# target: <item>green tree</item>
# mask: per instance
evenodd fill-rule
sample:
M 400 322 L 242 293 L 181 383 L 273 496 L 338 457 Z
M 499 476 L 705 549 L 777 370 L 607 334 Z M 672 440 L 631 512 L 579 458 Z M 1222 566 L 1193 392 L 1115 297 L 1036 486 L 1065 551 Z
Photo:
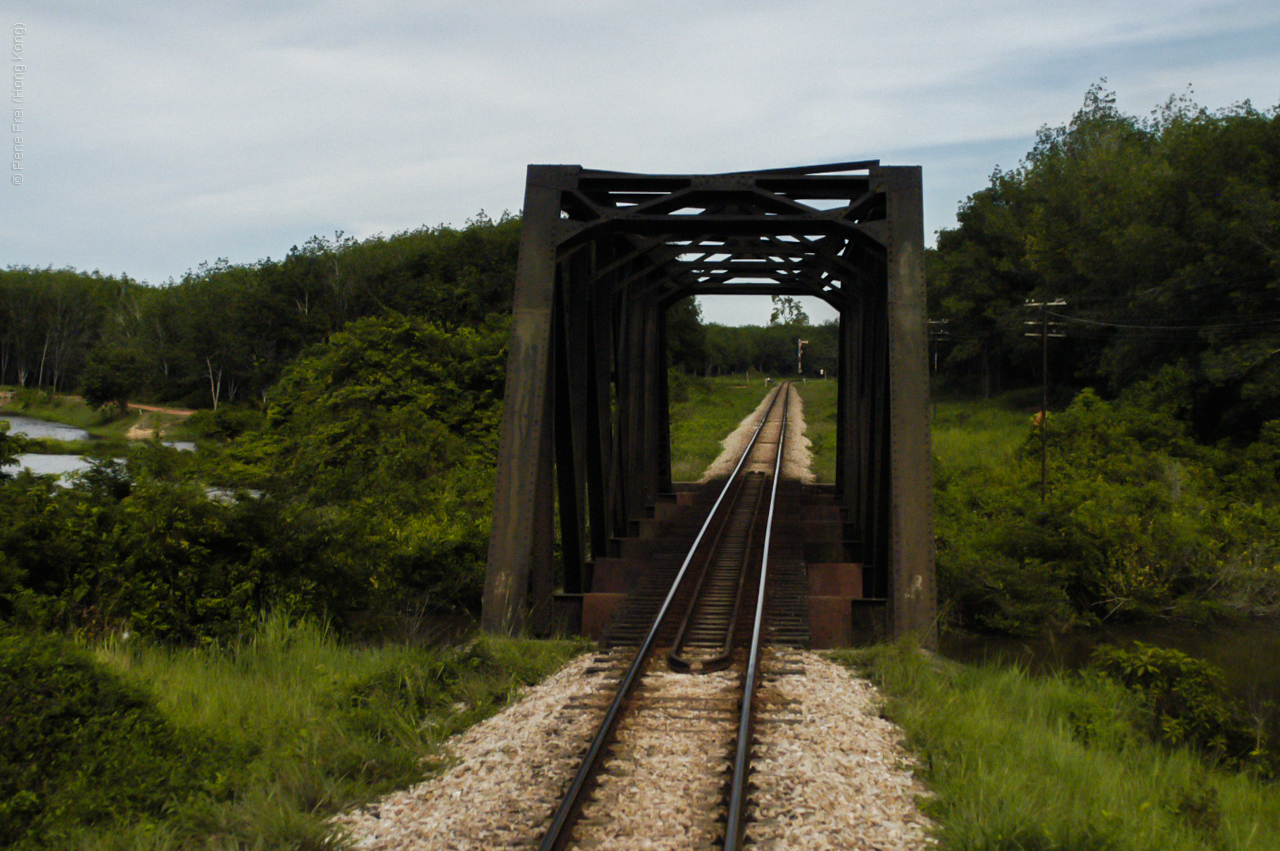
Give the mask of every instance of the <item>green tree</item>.
M 776 296 L 771 296 L 772 308 L 769 323 L 773 325 L 796 326 L 809 326 L 809 318 L 798 298 L 787 296 Z
M 947 321 L 949 367 L 975 377 L 984 398 L 999 390 L 1006 378 L 1028 380 L 1028 374 L 1017 371 L 1025 311 L 1020 308 L 1039 282 L 1025 261 L 1021 250 L 1030 206 L 1017 176 L 998 171 L 991 176 L 991 186 L 970 196 L 957 214 L 959 228 L 939 232 L 937 249 L 927 254 L 927 267 L 931 318 Z
M 121 415 L 127 413 L 129 400 L 145 383 L 148 371 L 146 363 L 136 350 L 122 348 L 100 348 L 91 355 L 81 378 L 81 393 L 87 403 L 96 408 L 102 408 L 112 404 L 117 406 Z
M 691 374 L 706 372 L 708 361 L 706 334 L 702 321 L 701 309 L 695 297 L 688 297 L 677 302 L 667 309 L 666 316 L 667 351 L 669 365 L 678 367 Z

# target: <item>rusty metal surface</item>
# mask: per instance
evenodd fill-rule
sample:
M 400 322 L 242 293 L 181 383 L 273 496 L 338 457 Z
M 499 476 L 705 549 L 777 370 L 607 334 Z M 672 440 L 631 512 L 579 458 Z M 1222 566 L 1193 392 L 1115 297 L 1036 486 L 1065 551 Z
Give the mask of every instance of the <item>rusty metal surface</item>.
M 841 315 L 836 486 L 865 565 L 863 595 L 888 600 L 890 633 L 917 632 L 930 641 L 935 605 L 919 168 L 859 162 L 710 175 L 644 175 L 561 166 L 529 166 L 500 452 L 482 622 L 489 631 L 545 630 L 555 584 L 570 595 L 592 593 L 590 564 L 620 549 L 639 554 L 645 547 L 619 543 L 671 488 L 665 342 L 666 307 L 692 294 L 814 295 L 832 305 Z M 564 562 L 558 571 L 552 560 L 556 514 Z

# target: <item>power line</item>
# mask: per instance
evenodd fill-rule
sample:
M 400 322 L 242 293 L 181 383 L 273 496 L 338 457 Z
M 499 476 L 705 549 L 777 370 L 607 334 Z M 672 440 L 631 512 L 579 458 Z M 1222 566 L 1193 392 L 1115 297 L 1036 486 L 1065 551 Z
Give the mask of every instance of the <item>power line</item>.
M 1236 323 L 1227 323 L 1192 325 L 1145 325 L 1085 319 L 1080 317 L 1074 317 L 1052 311 L 1045 311 L 1048 315 L 1066 321 L 1089 325 L 1136 330 L 1175 331 L 1197 331 L 1236 328 L 1252 328 L 1280 324 L 1280 318 Z M 1036 306 L 1029 303 L 1025 306 Z

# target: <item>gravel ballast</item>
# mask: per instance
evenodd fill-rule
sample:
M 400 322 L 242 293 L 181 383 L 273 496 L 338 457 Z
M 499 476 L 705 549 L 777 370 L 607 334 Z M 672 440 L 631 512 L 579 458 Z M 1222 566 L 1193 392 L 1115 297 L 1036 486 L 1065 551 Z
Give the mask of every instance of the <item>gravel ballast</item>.
M 878 695 L 869 683 L 811 652 L 786 651 L 785 675 L 768 675 L 757 738 L 754 817 L 748 836 L 759 849 L 877 849 L 891 851 L 931 848 L 927 823 L 914 801 L 927 790 L 914 778 L 896 728 L 878 716 Z M 362 849 L 381 851 L 464 851 L 499 848 L 534 849 L 602 711 L 618 669 L 589 656 L 574 661 L 503 712 L 451 740 L 447 746 L 455 764 L 437 777 L 337 820 Z M 666 783 L 662 792 L 648 792 L 642 778 L 631 777 L 618 786 L 630 827 L 613 831 L 607 847 L 690 848 L 689 839 L 706 835 L 707 790 L 696 785 L 682 793 L 677 784 Z M 674 719 L 669 743 L 645 733 L 634 745 L 670 756 L 672 770 L 701 757 L 685 741 L 687 723 Z M 622 838 L 642 822 L 637 819 L 649 795 L 685 795 L 686 802 L 664 800 L 665 834 Z M 722 688 L 715 678 L 668 674 L 661 677 L 689 682 L 655 686 L 700 694 Z M 703 755 L 715 755 L 725 747 L 719 740 L 702 747 Z

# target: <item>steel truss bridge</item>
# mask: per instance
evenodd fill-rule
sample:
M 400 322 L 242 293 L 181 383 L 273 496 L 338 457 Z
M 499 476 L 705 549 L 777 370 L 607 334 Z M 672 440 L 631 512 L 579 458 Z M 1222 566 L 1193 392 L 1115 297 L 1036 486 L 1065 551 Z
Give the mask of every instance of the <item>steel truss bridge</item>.
M 580 623 L 582 599 L 595 591 L 595 564 L 618 554 L 619 541 L 634 535 L 671 491 L 665 315 L 672 303 L 693 295 L 815 296 L 839 312 L 837 471 L 833 495 L 844 540 L 862 569 L 861 589 L 887 637 L 913 632 L 932 641 L 935 607 L 921 169 L 864 161 L 722 174 L 637 174 L 587 169 L 577 165 L 531 165 L 528 171 L 482 621 L 488 631 L 547 633 L 556 625 Z M 554 552 L 558 522 L 560 557 Z

